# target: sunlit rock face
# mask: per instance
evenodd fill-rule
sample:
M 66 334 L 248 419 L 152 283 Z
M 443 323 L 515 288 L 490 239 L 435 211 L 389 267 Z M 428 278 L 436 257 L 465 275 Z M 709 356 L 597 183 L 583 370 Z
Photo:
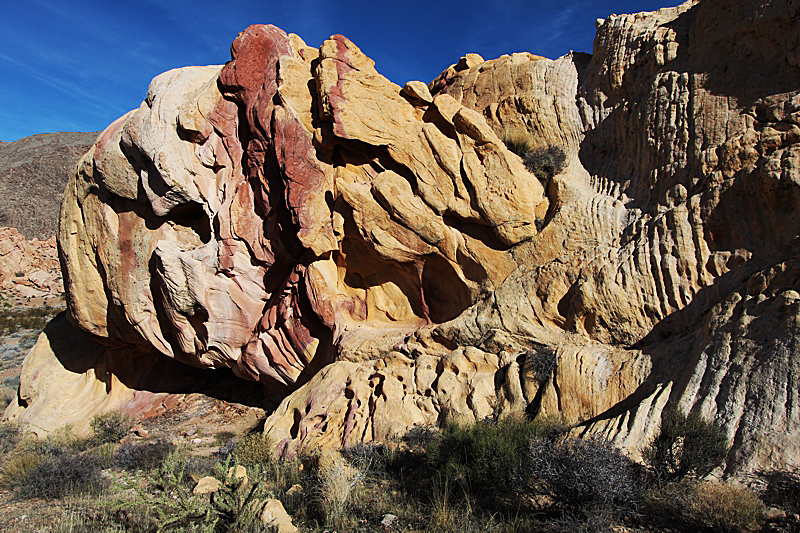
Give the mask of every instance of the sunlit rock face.
M 636 455 L 659 427 L 661 411 L 668 405 L 696 411 L 723 424 L 732 445 L 726 466 L 728 474 L 798 462 L 800 427 L 795 331 L 800 303 L 800 264 L 797 260 L 800 115 L 797 6 L 791 3 L 704 0 L 650 13 L 609 17 L 599 25 L 594 54 L 572 54 L 553 61 L 523 52 L 488 61 L 469 53 L 428 85 L 414 81 L 401 88 L 387 80 L 352 42 L 337 34 L 316 49 L 272 26 L 252 25 L 233 42 L 231 60 L 224 67 L 194 67 L 170 71 L 152 81 L 145 103 L 109 126 L 80 164 L 64 196 L 59 239 L 71 321 L 125 358 L 125 352 L 158 353 L 203 369 L 231 368 L 237 376 L 289 394 L 264 425 L 283 453 L 393 438 L 417 426 L 526 412 L 530 415 L 562 413 L 582 433 L 602 433 Z M 529 168 L 503 144 L 509 138 L 525 139 L 534 153 L 557 147 L 566 157 L 553 176 Z
M 155 79 L 142 106 L 108 127 L 81 165 L 64 201 L 61 234 L 72 315 L 79 327 L 106 339 L 151 348 L 196 366 L 230 367 L 243 378 L 294 385 L 341 356 L 375 356 L 423 326 L 448 321 L 500 285 L 516 265 L 510 249 L 537 234 L 535 218 L 544 216 L 548 205 L 542 185 L 505 146 L 481 115 L 443 94 L 433 104 L 410 96 L 376 72 L 372 61 L 344 37 L 334 36 L 317 51 L 272 26 L 251 26 L 233 43 L 233 59 L 224 67 L 189 68 L 168 72 Z

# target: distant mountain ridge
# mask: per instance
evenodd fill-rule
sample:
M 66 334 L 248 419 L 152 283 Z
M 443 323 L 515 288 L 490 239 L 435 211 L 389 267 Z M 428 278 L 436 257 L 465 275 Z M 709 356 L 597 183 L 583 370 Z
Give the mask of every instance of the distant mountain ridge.
M 37 134 L 12 142 L 0 141 L 0 226 L 16 227 L 27 239 L 34 238 L 46 239 L 56 234 L 61 197 L 67 182 L 77 161 L 93 144 L 99 132 L 61 132 Z

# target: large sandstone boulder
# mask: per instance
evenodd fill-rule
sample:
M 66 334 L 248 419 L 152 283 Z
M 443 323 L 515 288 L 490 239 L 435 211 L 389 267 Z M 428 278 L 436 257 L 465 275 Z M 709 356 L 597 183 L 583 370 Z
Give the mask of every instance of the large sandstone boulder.
M 718 420 L 730 439 L 727 474 L 794 465 L 800 460 L 800 399 L 794 379 L 800 368 L 794 330 L 800 308 L 798 242 L 800 91 L 798 2 L 700 0 L 655 12 L 609 17 L 599 26 L 593 55 L 573 54 L 554 60 L 518 53 L 489 61 L 469 53 L 430 84 L 393 85 L 376 71 L 374 63 L 344 36 L 333 36 L 316 49 L 272 26 L 252 26 L 239 35 L 225 67 L 192 67 L 168 72 L 154 79 L 143 104 L 108 127 L 79 165 L 65 192 L 59 235 L 70 319 L 119 358 L 146 352 L 205 369 L 231 368 L 236 375 L 287 395 L 264 424 L 282 454 L 396 438 L 414 427 L 526 412 L 531 416 L 560 413 L 576 425 L 576 433 L 602 433 L 636 455 L 658 429 L 661 411 L 670 404 Z M 532 173 L 502 139 L 525 139 L 533 153 L 559 148 L 566 162 L 553 176 Z
M 77 435 L 88 436 L 92 434 L 90 423 L 94 416 L 113 409 L 136 419 L 158 416 L 181 405 L 189 405 L 195 416 L 202 398 L 206 396 L 241 405 L 240 412 L 249 413 L 243 405 L 274 409 L 286 391 L 268 391 L 254 383 L 244 383 L 229 372 L 216 372 L 189 367 L 159 354 L 105 346 L 89 335 L 74 328 L 61 312 L 48 324 L 27 356 L 23 365 L 18 392 L 6 409 L 4 418 L 39 436 L 45 436 L 68 424 Z

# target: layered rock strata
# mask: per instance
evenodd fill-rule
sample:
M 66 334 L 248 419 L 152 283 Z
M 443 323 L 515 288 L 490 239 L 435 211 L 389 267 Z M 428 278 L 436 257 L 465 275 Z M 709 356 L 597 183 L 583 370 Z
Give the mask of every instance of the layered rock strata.
M 800 449 L 795 331 L 800 301 L 800 264 L 797 260 L 800 113 L 797 3 L 704 0 L 650 13 L 610 17 L 599 24 L 593 55 L 571 54 L 555 61 L 524 53 L 487 61 L 470 53 L 429 84 L 393 85 L 351 41 L 337 34 L 316 49 L 272 26 L 250 26 L 232 45 L 232 60 L 223 67 L 194 67 L 167 72 L 153 80 L 143 105 L 112 124 L 83 159 L 65 193 L 59 237 L 71 320 L 109 349 L 159 354 L 199 368 L 232 368 L 237 376 L 289 394 L 266 422 L 265 429 L 286 456 L 320 447 L 389 440 L 419 426 L 513 414 L 561 414 L 577 425 L 575 432 L 604 434 L 636 455 L 657 430 L 662 410 L 669 405 L 697 411 L 723 425 L 732 445 L 725 467 L 728 474 L 795 465 Z M 552 176 L 527 168 L 502 140 L 525 139 L 532 154 L 563 151 L 566 163 Z

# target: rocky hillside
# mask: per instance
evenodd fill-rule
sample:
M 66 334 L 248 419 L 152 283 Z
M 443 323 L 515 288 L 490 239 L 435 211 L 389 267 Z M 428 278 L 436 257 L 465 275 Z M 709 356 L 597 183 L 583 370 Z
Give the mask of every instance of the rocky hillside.
M 28 240 L 34 237 L 44 240 L 56 234 L 59 207 L 62 194 L 76 163 L 95 141 L 98 133 L 62 132 L 35 135 L 12 142 L 0 142 L 0 226 L 16 227 Z
M 662 412 L 671 406 L 717 420 L 732 446 L 724 468 L 727 476 L 794 464 L 800 459 L 800 350 L 795 342 L 800 300 L 800 267 L 797 246 L 800 229 L 800 132 L 799 3 L 736 0 L 692 0 L 678 7 L 599 21 L 593 56 L 575 54 L 552 60 L 525 53 L 488 60 L 469 53 L 430 84 L 393 85 L 349 39 L 336 34 L 316 49 L 273 26 L 252 26 L 238 36 L 226 66 L 175 69 L 152 80 L 145 103 L 109 126 L 80 164 L 65 193 L 59 237 L 71 320 L 54 323 L 29 356 L 18 396 L 5 415 L 44 432 L 69 422 L 79 427 L 95 412 L 119 407 L 136 413 L 136 391 L 163 390 L 162 380 L 149 385 L 164 357 L 206 369 L 230 369 L 241 379 L 262 383 L 268 401 L 281 401 L 264 426 L 284 456 L 319 447 L 396 438 L 415 427 L 509 415 L 561 415 L 574 424 L 576 434 L 602 434 L 636 456 L 658 430 Z M 66 351 L 79 341 L 85 356 Z

